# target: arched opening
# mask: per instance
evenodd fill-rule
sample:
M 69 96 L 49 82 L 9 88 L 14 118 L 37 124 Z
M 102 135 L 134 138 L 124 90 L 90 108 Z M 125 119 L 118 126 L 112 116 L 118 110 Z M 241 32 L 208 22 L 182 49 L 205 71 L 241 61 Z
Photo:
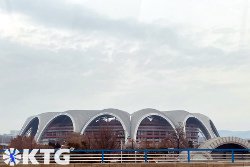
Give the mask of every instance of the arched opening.
M 212 130 L 216 137 L 219 137 L 219 134 L 213 122 L 210 120 L 209 123 L 210 121 L 210 125 Z
M 159 142 L 168 137 L 174 133 L 174 130 L 170 123 L 164 118 L 160 116 L 156 115 L 151 115 L 146 117 L 141 121 L 137 130 L 136 138 L 136 142 Z
M 70 117 L 66 115 L 60 115 L 55 118 L 48 124 L 43 133 L 40 140 L 41 143 L 45 143 L 48 144 L 49 142 L 54 143 L 63 143 L 63 142 L 69 133 L 73 132 L 73 123 Z
M 39 123 L 39 119 L 36 117 L 32 119 L 29 123 L 24 130 L 21 135 L 24 136 L 30 137 L 28 136 L 34 137 L 36 135 L 38 128 Z
M 216 148 L 217 149 L 244 149 L 246 148 L 238 144 L 232 143 L 226 143 L 228 144 L 224 144 Z
M 189 117 L 186 122 L 185 128 L 186 134 L 186 139 L 190 142 L 192 142 L 194 146 L 195 146 L 199 145 L 203 143 L 207 140 L 211 138 L 208 131 L 204 125 L 203 125 L 201 121 L 200 122 L 197 118 L 191 117 Z
M 211 154 L 214 160 L 219 159 L 231 159 L 232 155 L 232 153 L 231 149 L 236 149 L 238 150 L 234 150 L 235 161 L 236 160 L 245 160 L 246 156 L 243 155 L 250 152 L 249 151 L 244 149 L 248 149 L 239 144 L 231 143 L 226 143 L 224 144 L 223 144 L 219 146 L 212 151 Z M 224 151 L 222 150 L 225 149 Z M 231 150 L 228 150 L 229 149 Z
M 85 136 L 97 144 L 98 143 L 100 144 L 92 147 L 105 149 L 109 148 L 112 149 L 116 148 L 120 148 L 121 144 L 125 142 L 125 131 L 123 127 L 121 122 L 115 116 L 107 114 L 105 114 L 97 117 L 89 123 L 83 133 Z

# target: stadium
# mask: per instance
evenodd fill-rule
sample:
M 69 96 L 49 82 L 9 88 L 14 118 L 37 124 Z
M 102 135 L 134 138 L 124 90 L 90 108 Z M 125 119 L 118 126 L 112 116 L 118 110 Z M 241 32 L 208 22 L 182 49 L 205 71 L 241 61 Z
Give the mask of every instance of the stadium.
M 84 134 L 93 134 L 98 135 L 98 128 L 107 126 L 111 129 L 118 133 L 119 140 L 126 142 L 129 138 L 136 142 L 145 141 L 159 142 L 172 133 L 175 133 L 177 128 L 181 126 L 184 127 L 184 131 L 188 140 L 196 144 L 200 144 L 205 141 L 219 136 L 218 132 L 211 119 L 204 115 L 199 113 L 190 113 L 183 110 L 163 111 L 147 108 L 148 109 L 143 109 L 130 114 L 124 111 L 116 109 L 92 110 L 71 110 L 63 112 L 49 112 L 29 117 L 24 124 L 20 132 L 20 135 L 25 136 L 33 136 L 37 142 L 45 144 L 52 141 L 57 142 L 63 141 L 67 135 L 73 132 Z

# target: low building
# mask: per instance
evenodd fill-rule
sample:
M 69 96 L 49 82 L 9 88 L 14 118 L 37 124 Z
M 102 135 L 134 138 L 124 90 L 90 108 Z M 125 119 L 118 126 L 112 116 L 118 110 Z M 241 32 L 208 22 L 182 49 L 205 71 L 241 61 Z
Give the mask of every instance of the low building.
M 3 149 L 8 147 L 9 144 L 11 140 L 19 134 L 19 131 L 15 130 L 11 130 L 9 134 L 6 134 L 0 135 L 0 145 L 2 149 L 3 147 Z

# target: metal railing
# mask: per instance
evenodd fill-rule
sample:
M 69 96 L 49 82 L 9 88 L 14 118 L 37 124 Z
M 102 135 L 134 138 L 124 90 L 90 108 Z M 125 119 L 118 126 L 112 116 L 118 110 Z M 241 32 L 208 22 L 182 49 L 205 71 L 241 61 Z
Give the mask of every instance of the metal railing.
M 176 162 L 228 162 L 232 163 L 237 162 L 250 162 L 250 149 L 149 149 L 141 150 L 136 150 L 72 150 L 70 153 L 70 163 L 153 163 Z M 43 154 L 38 153 L 35 157 L 39 163 L 43 163 L 44 159 Z M 3 163 L 3 159 L 2 157 L 4 150 L 1 150 L 0 159 L 0 163 Z M 50 159 L 53 164 L 53 159 L 54 155 L 52 153 Z

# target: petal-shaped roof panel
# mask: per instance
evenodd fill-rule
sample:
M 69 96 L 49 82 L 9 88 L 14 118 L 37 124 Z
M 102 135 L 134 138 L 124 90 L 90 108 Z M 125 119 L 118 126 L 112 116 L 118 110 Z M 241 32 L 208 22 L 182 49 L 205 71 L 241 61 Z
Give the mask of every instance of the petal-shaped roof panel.
M 185 125 L 185 121 L 186 121 L 188 117 L 192 117 L 193 115 L 188 112 L 184 110 L 173 110 L 171 111 L 162 111 L 174 124 L 177 128 L 180 124 L 180 123 L 184 125 Z
M 193 115 L 201 121 L 205 126 L 209 132 L 212 138 L 217 137 L 219 137 L 219 134 L 216 128 L 214 126 L 213 128 L 211 122 L 210 118 L 202 114 L 198 113 L 193 113 Z
M 131 116 L 131 136 L 132 134 L 131 138 L 136 139 L 136 134 L 139 126 L 142 120 L 148 116 L 153 115 L 161 116 L 162 118 L 166 119 L 166 120 L 173 128 L 174 130 L 175 128 L 175 127 L 171 120 L 162 112 L 158 110 L 150 108 L 146 108 L 148 109 L 144 109 L 134 112 Z

